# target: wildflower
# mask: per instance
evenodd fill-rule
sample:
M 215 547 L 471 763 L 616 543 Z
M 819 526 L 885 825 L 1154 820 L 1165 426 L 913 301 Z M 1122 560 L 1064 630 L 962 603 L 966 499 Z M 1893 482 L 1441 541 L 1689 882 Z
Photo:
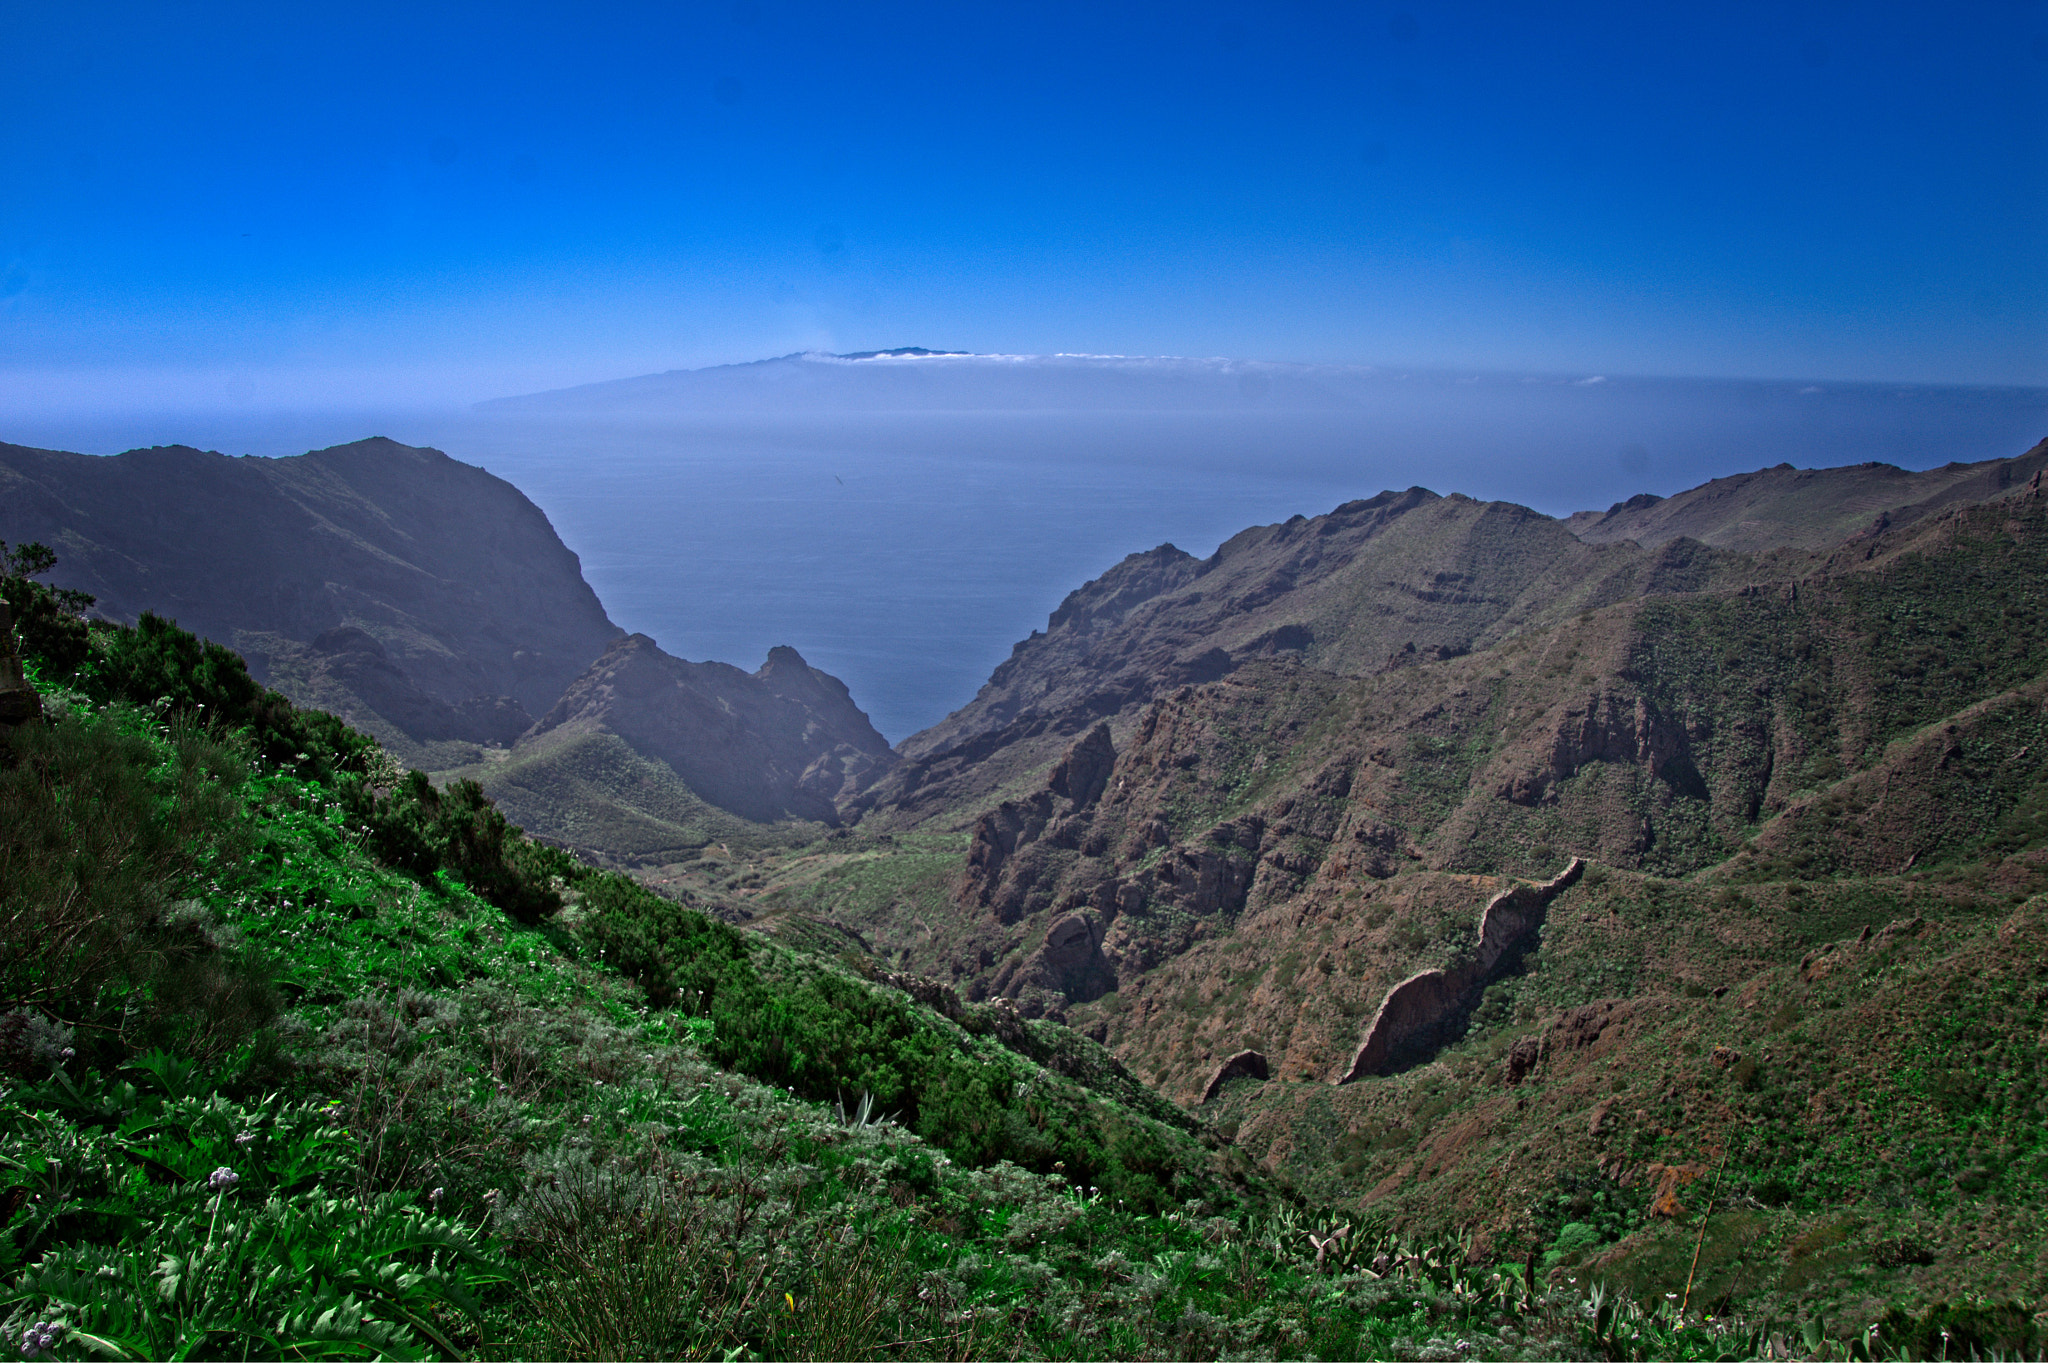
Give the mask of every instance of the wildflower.
M 430 1206 L 437 1207 L 445 1192 L 444 1188 L 437 1186 L 431 1190 L 428 1196 Z
M 252 1131 L 243 1131 L 235 1137 L 235 1143 L 239 1146 L 244 1146 L 256 1140 L 258 1135 Z
M 36 1321 L 25 1330 L 20 1345 L 20 1352 L 24 1357 L 31 1358 L 43 1356 L 58 1341 L 64 1328 L 61 1322 Z
M 216 1192 L 222 1192 L 235 1186 L 239 1181 L 239 1175 L 231 1169 L 222 1165 L 212 1172 L 207 1181 L 209 1190 Z

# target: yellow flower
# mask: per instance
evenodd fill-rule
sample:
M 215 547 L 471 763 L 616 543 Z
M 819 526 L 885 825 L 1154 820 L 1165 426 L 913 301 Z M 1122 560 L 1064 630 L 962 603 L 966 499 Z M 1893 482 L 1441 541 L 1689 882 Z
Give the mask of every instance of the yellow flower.
M 793 1294 L 785 1291 L 785 1298 L 789 1312 L 794 1315 L 795 1306 Z

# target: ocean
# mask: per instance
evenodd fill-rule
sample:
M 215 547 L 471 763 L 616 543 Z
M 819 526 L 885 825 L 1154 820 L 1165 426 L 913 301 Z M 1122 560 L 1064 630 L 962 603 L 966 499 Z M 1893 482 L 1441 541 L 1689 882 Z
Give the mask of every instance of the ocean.
M 372 435 L 434 446 L 512 481 L 545 510 L 616 622 L 680 656 L 754 667 L 779 643 L 843 679 L 883 734 L 897 741 L 955 710 L 1069 591 L 1129 554 L 1168 542 L 1201 556 L 1236 531 L 1409 485 L 1515 502 L 1558 516 L 1783 462 L 1810 468 L 1877 460 L 1915 469 L 2017 455 L 2048 434 L 2048 389 L 1641 379 L 1574 380 L 1435 373 L 1340 410 L 760 412 L 663 416 L 462 412 L 192 412 L 100 418 L 14 418 L 0 439 L 104 454 L 139 445 L 181 443 L 233 453 L 283 455 Z

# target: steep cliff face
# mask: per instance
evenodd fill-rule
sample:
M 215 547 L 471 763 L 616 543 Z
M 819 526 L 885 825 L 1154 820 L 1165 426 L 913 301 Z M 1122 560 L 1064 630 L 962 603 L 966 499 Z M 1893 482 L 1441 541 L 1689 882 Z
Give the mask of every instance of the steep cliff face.
M 256 674 L 299 700 L 332 708 L 386 737 L 501 742 L 525 727 L 520 718 L 544 712 L 618 633 L 542 512 L 512 485 L 436 451 L 374 439 L 285 459 L 233 458 L 182 447 L 160 447 L 105 458 L 0 445 L 0 540 L 44 542 L 59 556 L 53 582 L 93 593 L 101 615 L 126 622 L 147 609 L 244 653 Z
M 1549 877 L 1574 856 L 1606 871 L 1652 877 L 1895 874 L 1929 858 L 1958 855 L 2038 802 L 2048 631 L 2033 604 L 2048 577 L 2048 493 L 2031 480 L 2004 498 L 1859 539 L 1827 555 L 1775 555 L 1749 571 L 1787 575 L 1709 590 L 1633 596 L 1477 650 L 1342 676 L 1287 654 L 1245 658 L 1219 679 L 1162 693 L 1125 722 L 1099 721 L 965 822 L 967 846 L 949 884 L 951 916 L 918 905 L 914 931 L 892 923 L 884 906 L 859 923 L 915 969 L 1090 1031 L 1162 1090 L 1193 1102 L 1214 1091 L 1221 1058 L 1255 1050 L 1281 1080 L 1377 1074 L 1417 1045 L 1447 1038 L 1535 921 L 1523 913 L 1518 933 L 1472 932 L 1473 915 L 1496 903 L 1500 925 L 1537 902 L 1516 884 Z
M 649 637 L 635 634 L 618 640 L 574 683 L 523 740 L 514 757 L 527 747 L 555 744 L 568 734 L 614 734 L 639 755 L 664 763 L 700 800 L 744 819 L 761 822 L 795 819 L 838 824 L 838 804 L 859 795 L 898 760 L 838 679 L 810 667 L 793 648 L 777 647 L 760 670 L 751 674 L 719 662 L 691 663 L 662 652 Z
M 1104 719 L 1125 730 L 1152 700 L 1182 686 L 1212 682 L 1257 659 L 1291 658 L 1325 672 L 1359 675 L 1468 653 L 1571 613 L 1653 593 L 1697 590 L 1742 580 L 1749 561 L 1682 540 L 1650 552 L 1632 544 L 1589 547 L 1558 522 L 1522 507 L 1410 489 L 1344 505 L 1326 515 L 1246 530 L 1200 562 L 1170 545 L 1133 556 L 1074 592 L 1051 614 L 1046 631 L 1021 642 L 967 707 L 901 744 L 905 764 L 867 798 L 889 820 L 914 822 L 988 794 L 1057 756 L 1073 738 Z

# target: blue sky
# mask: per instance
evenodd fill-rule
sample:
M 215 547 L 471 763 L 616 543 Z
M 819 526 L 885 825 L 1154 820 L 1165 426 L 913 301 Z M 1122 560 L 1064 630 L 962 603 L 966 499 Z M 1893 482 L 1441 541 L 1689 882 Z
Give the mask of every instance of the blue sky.
M 740 3 L 520 5 L 6 3 L 0 57 L 0 377 L 14 404 L 447 402 L 792 351 L 918 344 L 1003 352 L 1088 351 L 1566 371 L 2048 384 L 2048 4 L 1168 5 Z

